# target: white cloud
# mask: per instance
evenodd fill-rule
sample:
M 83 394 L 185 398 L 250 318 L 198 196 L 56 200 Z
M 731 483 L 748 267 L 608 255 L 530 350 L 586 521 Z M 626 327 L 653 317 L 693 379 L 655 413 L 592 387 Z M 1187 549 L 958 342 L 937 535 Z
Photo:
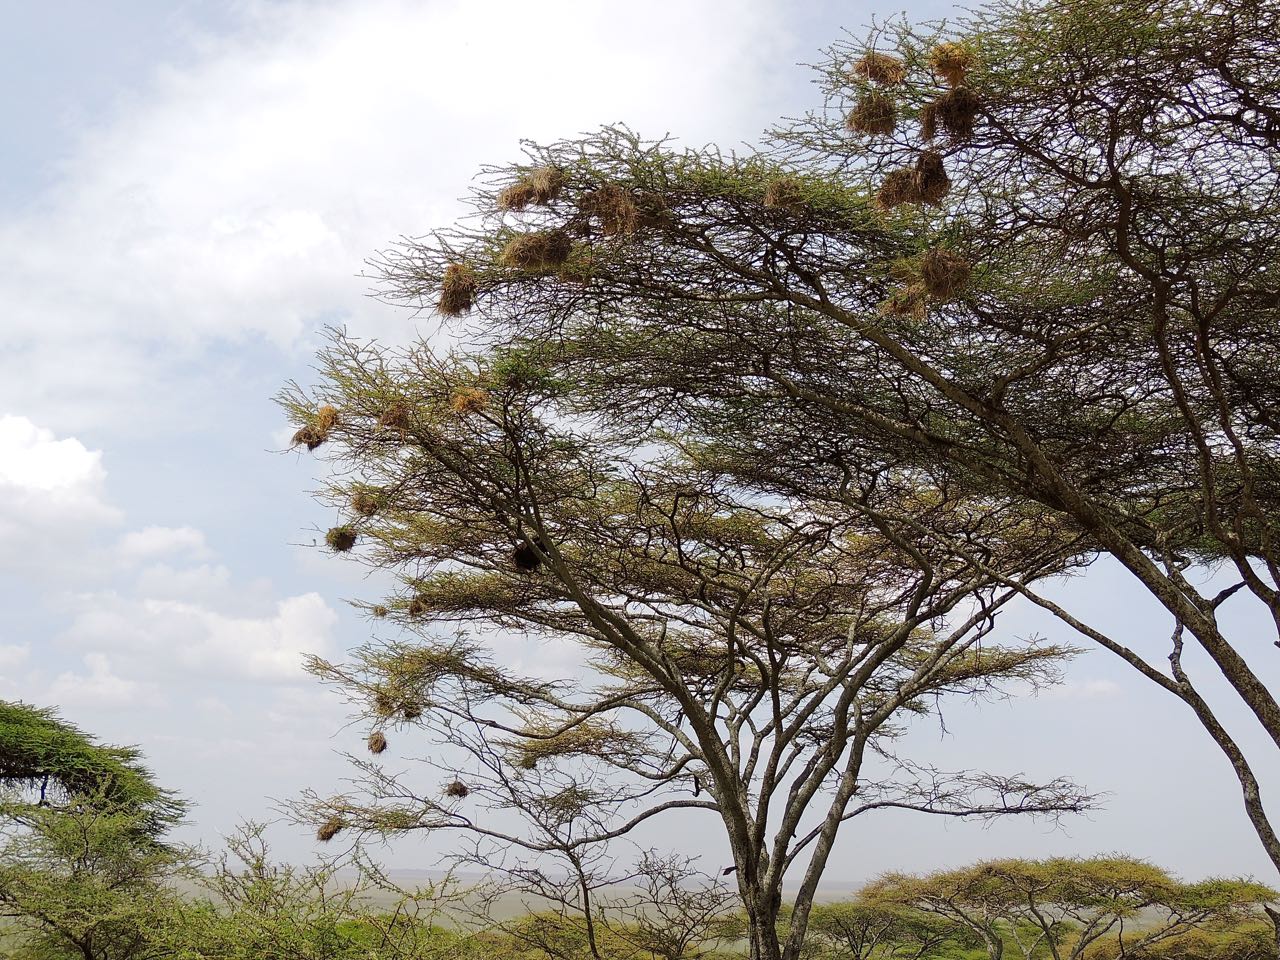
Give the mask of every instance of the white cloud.
M 261 335 L 286 346 L 324 320 L 347 315 L 363 330 L 408 331 L 406 315 L 366 300 L 367 283 L 357 278 L 365 259 L 400 235 L 419 233 L 456 217 L 456 200 L 482 163 L 517 157 L 520 137 L 557 138 L 622 119 L 651 136 L 671 131 L 696 142 L 738 139 L 763 127 L 775 111 L 761 106 L 781 76 L 796 71 L 775 0 L 598 4 L 553 0 L 540 4 L 356 0 L 334 4 L 247 5 L 242 33 L 207 44 L 200 62 L 167 69 L 118 116 L 87 134 L 53 193 L 20 219 L 0 224 L 0 302 L 7 304 L 0 403 L 14 396 L 85 419 L 89 395 L 99 416 L 111 416 L 123 401 L 132 415 L 152 421 L 180 413 L 156 396 L 183 388 L 177 365 L 202 343 Z
M 34 493 L 63 500 L 94 500 L 105 476 L 101 463 L 101 451 L 88 451 L 76 438 L 56 439 L 52 431 L 40 428 L 24 416 L 0 415 L 0 486 L 11 491 Z
M 156 702 L 157 696 L 154 687 L 121 677 L 114 672 L 109 658 L 103 653 L 89 653 L 83 659 L 88 672 L 83 674 L 68 672 L 61 673 L 53 681 L 46 694 L 47 700 L 60 706 L 87 707 L 120 707 L 146 705 Z
M 105 500 L 105 477 L 101 451 L 90 450 L 78 439 L 71 437 L 58 438 L 26 417 L 11 415 L 0 416 L 0 541 L 5 547 L 0 553 L 0 569 L 31 575 L 54 570 L 82 569 L 89 561 L 85 551 L 96 542 L 103 529 L 119 522 L 121 513 Z
M 309 593 L 279 600 L 268 615 L 255 617 L 229 614 L 189 601 L 102 594 L 85 597 L 82 610 L 62 637 L 64 641 L 84 649 L 109 650 L 137 674 L 204 682 L 217 679 L 238 678 L 278 683 L 300 681 L 304 676 L 301 665 L 306 653 L 327 654 L 334 650 L 333 631 L 338 616 L 319 594 Z
M 0 671 L 11 670 L 23 665 L 30 657 L 30 645 L 26 643 L 21 644 L 0 644 Z
M 203 532 L 189 526 L 177 527 L 149 526 L 140 530 L 127 533 L 121 538 L 117 549 L 120 557 L 127 562 L 138 562 L 175 554 L 198 559 L 208 556 L 209 552 Z

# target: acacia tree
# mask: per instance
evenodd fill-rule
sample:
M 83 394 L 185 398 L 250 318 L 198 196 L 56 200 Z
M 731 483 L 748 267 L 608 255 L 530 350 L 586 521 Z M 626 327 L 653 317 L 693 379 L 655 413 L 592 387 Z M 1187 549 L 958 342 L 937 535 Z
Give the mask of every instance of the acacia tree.
M 1261 0 L 1152 5 L 1138 0 L 1000 0 L 945 32 L 895 22 L 833 49 L 821 72 L 825 105 L 773 134 L 768 149 L 746 156 L 677 151 L 615 128 L 583 140 L 530 148 L 529 164 L 494 171 L 474 225 L 402 244 L 377 262 L 387 297 L 458 315 L 472 308 L 494 343 L 541 351 L 551 369 L 574 382 L 577 411 L 629 424 L 636 433 L 714 436 L 699 462 L 750 477 L 758 489 L 886 524 L 934 557 L 948 554 L 1046 608 L 1182 701 L 1214 740 L 1238 776 L 1246 813 L 1278 869 L 1280 846 L 1249 761 L 1207 700 L 1182 655 L 1193 644 L 1280 748 L 1280 706 L 1258 670 L 1270 647 L 1227 633 L 1218 618 L 1223 603 L 1251 605 L 1280 630 L 1275 508 L 1280 494 L 1275 370 L 1280 360 L 1277 271 L 1280 70 L 1274 52 L 1280 9 Z M 885 475 L 1053 525 L 1082 559 L 1113 556 L 1171 616 L 1167 663 L 1107 634 L 996 563 L 1001 547 L 917 519 L 917 501 L 878 496 Z M 1230 578 L 1207 588 L 1193 571 L 1208 566 Z
M 894 905 L 926 911 L 946 919 L 980 937 L 991 960 L 999 960 L 1011 952 L 1024 960 L 1047 956 L 1055 960 L 1159 955 L 1172 944 L 1205 943 L 1201 931 L 1228 926 L 1237 927 L 1262 915 L 1262 907 L 1277 897 L 1276 891 L 1249 881 L 1213 879 L 1196 883 L 1180 883 L 1152 864 L 1129 858 L 1100 858 L 1035 861 L 999 860 L 924 876 L 887 874 L 860 891 L 859 901 L 882 906 Z
M 490 956 L 471 935 L 444 925 L 445 909 L 455 898 L 454 886 L 447 880 L 409 891 L 393 883 L 377 865 L 359 856 L 345 862 L 298 866 L 273 861 L 262 824 L 248 822 L 227 838 L 224 853 L 190 885 L 196 895 L 183 898 L 164 939 L 164 956 L 193 960 L 447 960 Z
M 5 956 L 40 958 L 78 957 L 87 960 L 132 960 L 171 955 L 162 940 L 173 918 L 177 899 L 173 881 L 190 877 L 194 859 L 191 851 L 167 841 L 164 834 L 181 820 L 186 804 L 156 783 L 135 749 L 102 744 L 49 711 L 20 703 L 0 702 L 0 927 L 12 948 Z
M 503 881 L 483 883 L 469 892 L 469 899 L 478 901 L 478 917 L 490 933 L 499 933 L 519 947 L 552 960 L 574 960 L 602 956 L 617 960 L 648 958 L 652 960 L 692 960 L 735 955 L 730 946 L 744 939 L 736 890 L 696 869 L 692 858 L 647 851 L 631 873 L 605 877 L 593 891 L 591 910 L 582 910 L 580 895 L 573 892 L 578 879 L 571 876 L 561 883 L 543 873 L 535 877 L 512 875 Z M 509 918 L 511 895 L 537 895 L 537 906 L 525 899 L 525 915 Z
M 810 924 L 809 944 L 822 957 L 855 960 L 930 960 L 955 957 L 958 951 L 981 947 L 983 941 L 969 928 L 937 913 L 890 901 L 878 901 L 860 893 L 852 901 L 819 904 L 814 907 Z
M 552 883 L 544 863 L 557 857 L 584 918 L 590 950 L 599 956 L 591 898 L 610 871 L 606 846 L 660 815 L 680 810 L 717 816 L 725 832 L 756 958 L 797 957 L 813 896 L 842 824 L 866 812 L 891 806 L 966 818 L 1081 810 L 1091 799 L 1064 780 L 1042 785 L 983 773 L 944 774 L 895 760 L 890 748 L 905 719 L 947 695 L 985 696 L 1011 681 L 1034 687 L 1051 679 L 1065 648 L 1032 644 L 1003 647 L 988 642 L 996 613 L 1015 594 L 965 559 L 932 550 L 904 526 L 759 486 L 748 463 L 737 465 L 718 454 L 715 433 L 637 434 L 628 423 L 582 415 L 574 381 L 556 376 L 536 350 L 496 350 L 439 357 L 424 343 L 396 351 L 337 337 L 322 357 L 319 398 L 291 388 L 283 398 L 300 424 L 298 442 L 324 449 L 336 470 L 327 496 L 347 514 L 325 541 L 399 575 L 401 592 L 365 609 L 406 632 L 358 650 L 349 665 L 314 661 L 312 670 L 343 688 L 374 725 L 368 745 L 376 756 L 388 748 L 387 727 L 408 727 L 436 749 L 422 761 L 434 784 L 365 761 L 360 789 L 336 798 L 312 798 L 323 841 L 341 832 L 458 831 L 476 845 L 459 851 L 540 888 Z M 870 502 L 912 504 L 911 517 L 957 539 L 981 538 L 992 565 L 1016 578 L 1060 572 L 1077 550 L 1056 527 L 888 469 L 865 481 Z M 530 635 L 574 653 L 570 677 L 529 676 L 498 662 L 484 641 L 500 630 Z M 799 879 L 785 944 L 777 938 L 783 878 L 794 867 Z
M 118 812 L 137 814 L 139 835 L 156 839 L 182 819 L 186 804 L 168 790 L 161 788 L 141 761 L 141 753 L 135 748 L 104 744 L 56 715 L 55 711 L 18 702 L 0 701 L 0 796 L 6 816 L 20 820 L 42 807 L 57 810 L 65 805 L 86 802 Z

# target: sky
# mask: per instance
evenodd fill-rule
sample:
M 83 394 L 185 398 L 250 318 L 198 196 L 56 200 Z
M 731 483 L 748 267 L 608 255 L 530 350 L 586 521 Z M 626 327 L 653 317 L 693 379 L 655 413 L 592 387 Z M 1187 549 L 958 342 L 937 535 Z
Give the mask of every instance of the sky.
M 139 745 L 162 782 L 196 803 L 182 838 L 213 845 L 242 818 L 266 819 L 303 789 L 340 790 L 363 731 L 347 725 L 347 709 L 299 668 L 306 652 L 336 658 L 371 635 L 346 601 L 378 595 L 364 570 L 313 546 L 333 517 L 309 498 L 323 467 L 286 447 L 291 432 L 271 398 L 287 380 L 312 381 L 311 360 L 326 325 L 398 344 L 431 332 L 429 323 L 370 298 L 364 261 L 399 238 L 451 223 L 481 165 L 518 160 L 520 139 L 551 140 L 617 122 L 688 145 L 750 143 L 775 120 L 818 104 L 808 67 L 823 46 L 897 7 L 860 2 L 761 0 L 651 0 L 647 3 L 378 0 L 319 2 L 0 0 L 0 372 L 0 696 L 48 706 L 107 741 Z M 948 769 L 976 767 L 1043 778 L 1066 775 L 1107 796 L 1101 810 L 1056 826 L 1010 820 L 986 827 L 891 813 L 855 822 L 839 843 L 827 876 L 852 883 L 889 869 L 930 870 L 988 857 L 1132 852 L 1188 876 L 1249 874 L 1275 880 L 1244 817 L 1229 768 L 1178 704 L 1105 653 L 1079 656 L 1056 690 L 984 706 L 960 703 L 908 733 L 910 754 Z M 1120 570 L 1102 563 L 1054 592 L 1155 655 L 1172 627 Z M 654 836 L 718 864 L 724 849 L 706 822 L 670 821 Z M 496 655 L 552 673 L 573 668 L 565 652 L 496 637 Z M 1076 640 L 1038 612 L 1018 607 L 1003 619 L 1002 636 Z M 380 852 L 392 866 L 431 868 L 439 848 L 402 841 Z M 316 848 L 307 831 L 282 825 L 274 833 L 278 855 L 304 861 Z M 1225 710 L 1241 742 L 1261 750 L 1263 738 L 1245 715 Z M 908 9 L 917 20 L 950 15 L 952 7 L 922 0 Z M 1227 610 L 1245 637 L 1257 612 Z M 1277 679 L 1274 651 L 1264 643 L 1263 677 Z M 1278 772 L 1263 770 L 1265 787 L 1280 791 Z

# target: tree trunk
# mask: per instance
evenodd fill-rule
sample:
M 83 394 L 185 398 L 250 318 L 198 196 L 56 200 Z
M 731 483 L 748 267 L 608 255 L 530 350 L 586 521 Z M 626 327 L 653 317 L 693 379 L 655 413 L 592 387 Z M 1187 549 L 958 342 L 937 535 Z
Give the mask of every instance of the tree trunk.
M 769 893 L 761 891 L 753 891 L 753 896 L 747 901 L 747 916 L 749 928 L 750 946 L 749 960 L 781 960 L 782 954 L 777 928 L 779 900 Z
M 1264 908 L 1273 925 L 1276 945 L 1275 956 L 1280 959 L 1280 911 L 1269 905 L 1264 905 Z

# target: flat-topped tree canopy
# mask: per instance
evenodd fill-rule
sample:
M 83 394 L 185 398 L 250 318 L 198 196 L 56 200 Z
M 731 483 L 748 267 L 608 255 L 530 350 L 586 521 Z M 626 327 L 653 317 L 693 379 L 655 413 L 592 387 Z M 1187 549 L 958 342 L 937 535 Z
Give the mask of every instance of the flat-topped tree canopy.
M 170 792 L 158 786 L 135 748 L 102 744 L 67 721 L 60 719 L 52 708 L 40 708 L 20 702 L 0 701 L 0 788 L 9 787 L 17 795 L 11 809 L 19 812 L 27 804 L 45 806 L 86 802 L 119 811 L 141 814 L 148 829 L 157 836 L 180 819 L 186 805 Z

